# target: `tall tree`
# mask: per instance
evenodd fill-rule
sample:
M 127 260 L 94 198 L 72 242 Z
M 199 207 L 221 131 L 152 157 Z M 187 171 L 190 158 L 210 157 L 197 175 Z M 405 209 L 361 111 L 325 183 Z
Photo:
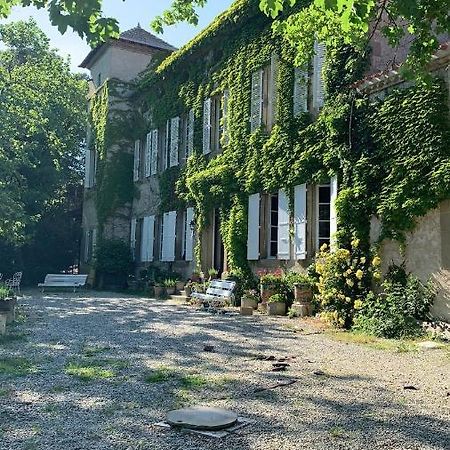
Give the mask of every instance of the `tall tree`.
M 69 224 L 73 219 L 71 215 L 74 194 L 81 185 L 82 169 L 82 147 L 85 135 L 87 82 L 83 76 L 71 74 L 68 63 L 49 47 L 49 40 L 33 21 L 0 25 L 0 42 L 5 49 L 0 52 L 0 236 L 3 262 L 8 262 L 5 253 L 7 248 L 18 257 L 18 249 L 33 247 L 36 242 L 36 233 L 41 233 L 49 244 L 46 251 L 54 251 L 51 245 L 62 248 L 52 237 L 58 234 L 44 231 L 42 223 L 54 224 L 56 220 L 49 221 L 49 217 L 67 218 Z

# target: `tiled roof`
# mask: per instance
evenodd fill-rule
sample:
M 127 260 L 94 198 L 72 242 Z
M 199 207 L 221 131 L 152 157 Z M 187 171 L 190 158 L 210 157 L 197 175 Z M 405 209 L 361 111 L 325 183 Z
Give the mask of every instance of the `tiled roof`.
M 402 81 L 400 70 L 401 65 L 397 64 L 390 69 L 370 74 L 353 84 L 353 87 L 360 91 L 373 91 L 380 87 L 382 87 L 385 83 L 394 84 Z M 444 58 L 448 58 L 450 50 L 450 42 L 445 42 L 440 45 L 438 49 L 432 57 L 430 67 L 432 69 L 435 63 Z
M 126 42 L 141 45 L 152 48 L 171 52 L 177 50 L 176 48 L 149 32 L 144 29 L 138 24 L 138 26 L 121 33 L 118 39 L 111 39 L 110 43 L 115 41 L 120 42 Z M 97 55 L 101 48 L 108 44 L 108 41 L 91 50 L 89 53 L 80 65 L 83 68 L 89 68 L 96 55 Z

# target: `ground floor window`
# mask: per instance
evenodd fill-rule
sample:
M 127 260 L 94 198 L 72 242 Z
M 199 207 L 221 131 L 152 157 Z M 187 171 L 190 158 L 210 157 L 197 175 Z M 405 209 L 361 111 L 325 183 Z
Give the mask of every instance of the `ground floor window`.
M 268 232 L 268 258 L 277 258 L 278 252 L 278 230 L 279 208 L 279 198 L 278 193 L 269 195 L 269 209 Z
M 317 244 L 318 250 L 325 244 L 330 246 L 331 222 L 331 188 L 330 184 L 317 185 Z

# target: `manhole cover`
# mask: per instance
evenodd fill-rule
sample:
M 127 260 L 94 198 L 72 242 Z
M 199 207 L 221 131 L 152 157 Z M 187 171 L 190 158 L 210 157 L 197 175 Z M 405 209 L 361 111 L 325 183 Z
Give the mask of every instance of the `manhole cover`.
M 238 418 L 237 414 L 231 411 L 218 408 L 206 407 L 191 407 L 193 408 L 188 408 L 170 411 L 167 415 L 167 421 L 170 425 L 184 428 L 204 430 L 221 430 L 232 426 L 237 422 Z

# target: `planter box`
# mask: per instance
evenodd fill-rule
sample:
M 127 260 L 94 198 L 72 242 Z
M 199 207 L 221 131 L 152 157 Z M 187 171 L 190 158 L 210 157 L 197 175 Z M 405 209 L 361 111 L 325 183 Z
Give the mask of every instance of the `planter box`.
M 248 298 L 244 296 L 244 297 L 241 298 L 241 307 L 246 308 L 251 308 L 254 310 L 256 310 L 258 306 L 258 304 L 257 300 L 250 298 Z
M 155 298 L 162 298 L 164 296 L 165 292 L 165 288 L 161 286 L 155 286 L 154 288 L 154 292 Z
M 272 302 L 267 304 L 267 307 L 268 315 L 274 316 L 279 315 L 285 315 L 286 313 L 286 304 L 283 302 Z
M 294 296 L 296 301 L 302 303 L 306 303 L 311 302 L 313 294 L 312 293 L 312 289 L 310 286 L 306 285 L 299 284 L 295 284 L 294 287 Z
M 167 295 L 174 295 L 175 293 L 175 287 L 167 287 L 165 288 L 166 290 Z
M 4 335 L 6 332 L 6 328 L 7 314 L 3 312 L 0 312 L 0 335 Z
M 276 289 L 272 286 L 267 286 L 261 285 L 260 287 L 260 291 L 261 295 L 262 303 L 267 303 L 269 299 L 271 296 L 276 294 L 277 293 Z
M 250 307 L 246 307 L 242 306 L 240 308 L 240 314 L 245 316 L 249 316 L 253 315 L 254 308 Z
M 0 303 L 0 313 L 5 314 L 6 316 L 6 322 L 9 323 L 13 322 L 15 319 L 15 309 L 17 301 L 15 298 L 8 298 L 10 299 L 1 300 Z
M 291 307 L 291 309 L 295 311 L 299 317 L 304 317 L 313 315 L 312 314 L 312 304 L 308 302 L 294 302 Z

